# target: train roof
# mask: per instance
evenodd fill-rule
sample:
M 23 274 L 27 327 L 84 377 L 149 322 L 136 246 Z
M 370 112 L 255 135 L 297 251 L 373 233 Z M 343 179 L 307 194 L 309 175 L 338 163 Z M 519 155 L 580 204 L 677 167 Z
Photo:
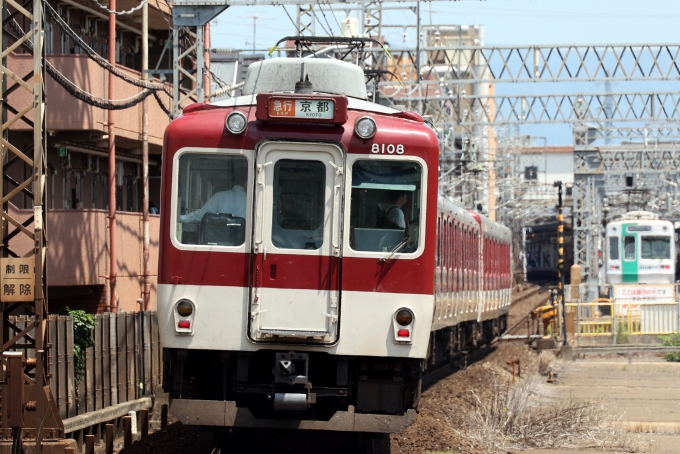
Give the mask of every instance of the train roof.
M 511 232 L 509 228 L 488 218 L 477 212 L 470 211 L 471 216 L 482 226 L 484 236 L 491 237 L 506 242 L 511 242 Z
M 314 92 L 340 95 L 363 100 L 367 100 L 366 84 L 363 70 L 357 65 L 335 59 L 325 58 L 274 58 L 253 63 L 249 66 L 242 91 L 244 95 L 278 92 L 294 92 L 296 83 L 300 81 L 303 65 Z
M 510 242 L 511 238 L 511 232 L 509 228 L 486 217 L 477 212 L 471 211 L 466 209 L 456 200 L 443 195 L 439 195 L 438 200 L 438 207 L 439 211 L 457 219 L 467 225 L 477 227 L 481 227 L 485 236 L 494 238 L 506 242 Z
M 647 229 L 643 230 L 639 229 L 637 231 L 642 232 L 661 233 L 674 234 L 674 226 L 672 222 L 658 219 L 624 219 L 610 222 L 606 225 L 606 235 L 619 235 L 620 233 L 618 229 L 622 228 L 623 224 L 637 226 L 647 226 Z
M 440 194 L 438 198 L 438 210 L 443 213 L 458 220 L 458 221 L 475 228 L 479 228 L 479 225 L 471 215 L 459 202 L 455 200 Z

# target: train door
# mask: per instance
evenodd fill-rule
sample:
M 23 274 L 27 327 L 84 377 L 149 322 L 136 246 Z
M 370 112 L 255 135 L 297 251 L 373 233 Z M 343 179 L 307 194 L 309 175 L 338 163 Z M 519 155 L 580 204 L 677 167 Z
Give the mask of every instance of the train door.
M 290 341 L 292 337 L 304 342 L 331 343 L 337 341 L 340 298 L 339 264 L 341 253 L 341 202 L 343 194 L 343 176 L 344 162 L 342 150 L 333 144 L 266 142 L 257 151 L 255 175 L 256 180 L 253 228 L 253 263 L 250 306 L 250 337 L 256 341 Z

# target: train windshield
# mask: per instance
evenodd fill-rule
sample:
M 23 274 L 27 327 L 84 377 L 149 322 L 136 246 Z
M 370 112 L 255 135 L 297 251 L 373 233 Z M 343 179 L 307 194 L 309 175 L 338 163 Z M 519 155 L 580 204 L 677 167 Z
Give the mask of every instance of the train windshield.
M 670 259 L 671 249 L 670 240 L 670 236 L 655 236 L 647 235 L 641 237 L 641 259 Z
M 407 253 L 416 251 L 419 243 L 420 225 L 422 170 L 421 165 L 415 162 L 390 160 L 358 160 L 353 164 L 350 221 L 350 247 L 356 251 L 395 252 Z
M 177 204 L 179 212 L 177 227 L 177 240 L 183 244 L 227 246 L 241 246 L 245 240 L 245 226 L 247 191 L 248 161 L 242 156 L 209 154 L 203 153 L 183 153 L 179 160 L 178 196 Z
M 609 256 L 610 260 L 619 260 L 619 238 L 618 236 L 614 236 L 609 238 Z
M 624 260 L 630 261 L 636 259 L 636 238 L 633 236 L 624 236 Z
M 324 212 L 326 196 L 326 168 L 324 163 L 319 161 L 282 159 L 276 162 L 274 169 L 274 199 L 272 217 L 273 221 L 272 230 L 272 242 L 277 248 L 292 249 L 319 249 L 323 243 Z

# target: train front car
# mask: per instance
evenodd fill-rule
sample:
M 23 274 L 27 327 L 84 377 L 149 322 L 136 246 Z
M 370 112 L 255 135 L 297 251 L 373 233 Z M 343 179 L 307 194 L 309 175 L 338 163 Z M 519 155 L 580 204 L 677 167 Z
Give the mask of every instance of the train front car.
M 623 216 L 621 220 L 610 222 L 606 227 L 606 242 L 607 246 L 606 263 L 606 276 L 608 284 L 673 284 L 675 280 L 676 257 L 675 252 L 675 231 L 672 222 L 660 220 L 653 213 L 641 212 L 632 212 Z
M 172 395 L 171 410 L 181 421 L 189 424 L 382 432 L 399 431 L 414 420 L 434 308 L 434 230 L 437 206 L 438 140 L 418 114 L 401 112 L 367 101 L 363 71 L 354 65 L 330 59 L 290 59 L 267 60 L 250 66 L 242 96 L 216 105 L 191 105 L 167 129 L 164 143 L 161 248 L 158 294 L 158 312 L 164 364 L 164 387 Z

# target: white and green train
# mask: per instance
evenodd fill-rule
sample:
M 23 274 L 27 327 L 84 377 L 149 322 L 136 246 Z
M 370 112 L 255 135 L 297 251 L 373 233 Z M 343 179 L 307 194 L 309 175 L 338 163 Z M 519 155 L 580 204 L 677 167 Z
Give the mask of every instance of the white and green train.
M 623 215 L 621 219 L 609 223 L 606 228 L 607 260 L 606 276 L 608 284 L 672 284 L 675 280 L 675 231 L 671 222 L 659 220 L 655 214 L 643 211 L 635 211 Z
M 657 216 L 652 213 L 644 212 L 629 212 L 619 220 L 606 224 L 606 235 L 607 256 L 606 265 L 606 283 L 611 284 L 672 284 L 675 280 L 676 257 L 675 252 L 675 234 L 674 227 L 671 222 L 659 220 Z

